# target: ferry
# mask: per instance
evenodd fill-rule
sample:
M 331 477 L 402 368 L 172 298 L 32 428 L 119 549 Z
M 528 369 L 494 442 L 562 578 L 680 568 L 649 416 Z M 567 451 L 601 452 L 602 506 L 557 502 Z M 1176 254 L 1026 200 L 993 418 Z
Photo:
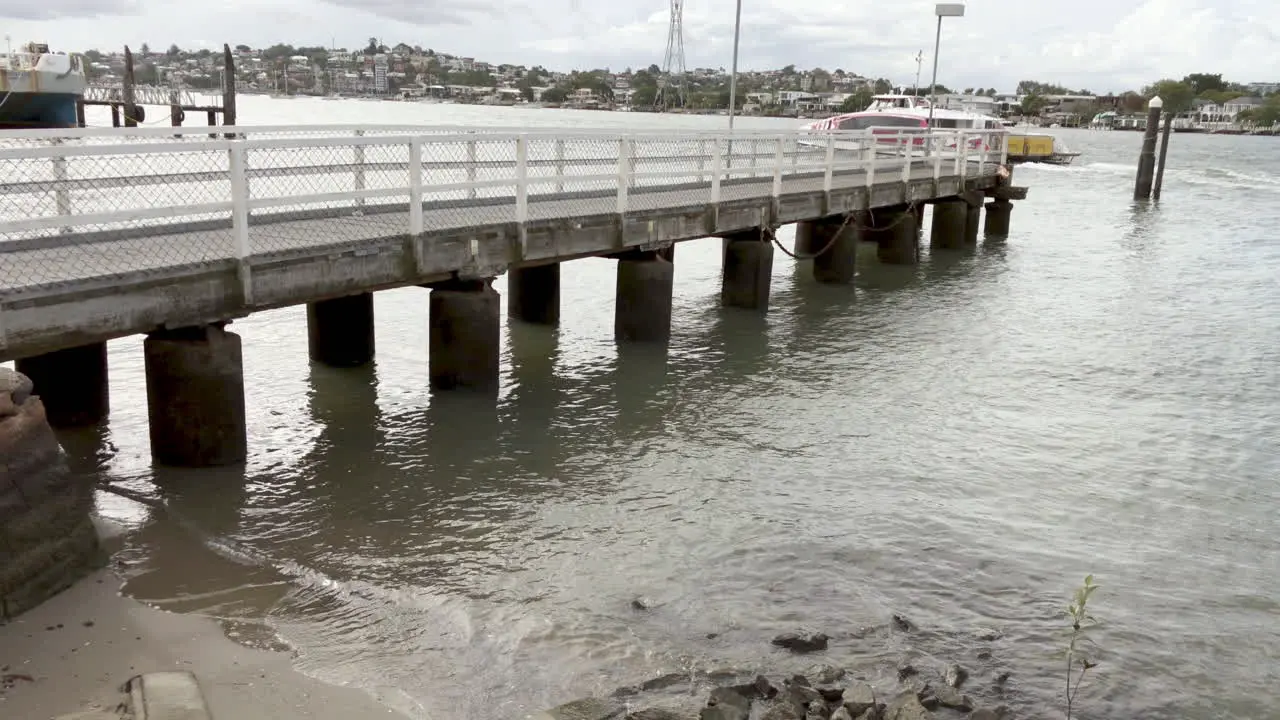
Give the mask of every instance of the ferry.
M 872 134 L 894 134 L 904 129 L 917 129 L 922 132 L 930 128 L 930 102 L 928 98 L 910 95 L 885 94 L 874 96 L 867 108 L 861 111 L 838 115 L 806 124 L 803 129 L 810 131 L 851 130 L 871 130 Z M 932 108 L 932 127 L 938 129 L 984 129 L 999 130 L 1005 127 L 1000 119 L 976 113 L 939 108 Z M 901 145 L 901 140 L 897 136 L 880 140 L 880 144 Z M 913 141 L 913 145 L 924 145 L 924 138 L 918 138 Z M 981 145 L 981 141 L 976 138 L 971 142 L 974 147 Z
M 79 125 L 77 108 L 87 86 L 83 60 L 77 55 L 50 52 L 47 44 L 31 42 L 14 51 L 10 50 L 0 60 L 0 129 L 77 127 Z

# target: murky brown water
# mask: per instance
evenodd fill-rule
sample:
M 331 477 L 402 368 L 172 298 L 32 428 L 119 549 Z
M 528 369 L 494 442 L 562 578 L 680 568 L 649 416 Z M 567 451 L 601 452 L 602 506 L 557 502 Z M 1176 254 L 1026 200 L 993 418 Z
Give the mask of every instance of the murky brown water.
M 165 499 L 173 513 L 159 517 L 111 495 L 99 498 L 102 511 L 137 528 L 120 557 L 130 568 L 129 592 L 165 607 L 263 623 L 296 649 L 299 668 L 324 680 L 360 686 L 418 717 L 502 719 L 679 668 L 782 667 L 788 660 L 767 644 L 774 633 L 805 625 L 836 635 L 829 658 L 867 668 L 908 651 L 901 637 L 851 635 L 900 611 L 930 632 L 928 651 L 974 664 L 971 630 L 997 628 L 992 663 L 1013 671 L 1014 703 L 1028 714 L 1060 705 L 1059 618 L 1073 586 L 1092 571 L 1105 586 L 1095 598 L 1103 662 L 1081 696 L 1089 718 L 1274 718 L 1280 619 L 1280 544 L 1275 517 L 1280 497 L 1280 242 L 1280 142 L 1268 138 L 1174 137 L 1163 203 L 1151 210 L 1130 205 L 1135 133 L 1063 133 L 1086 154 L 1075 168 L 1019 168 L 1033 195 L 1015 208 L 1012 238 L 971 253 L 933 254 L 916 269 L 865 266 L 855 288 L 818 286 L 804 267 L 778 255 L 772 308 L 766 319 L 718 307 L 719 242 L 702 241 L 678 247 L 673 338 L 668 352 L 618 352 L 612 341 L 613 263 L 586 259 L 564 267 L 560 330 L 511 325 L 505 329 L 503 394 L 497 404 L 427 393 L 426 290 L 408 289 L 377 294 L 377 367 L 347 372 L 308 366 L 303 308 L 260 314 L 233 325 L 244 339 L 252 460 L 245 471 L 155 471 L 149 464 L 140 338 L 111 344 L 113 408 L 98 461 L 107 480 Z M 241 114 L 257 121 L 358 121 L 375 108 L 381 122 L 714 124 L 723 119 L 246 99 Z M 269 637 L 251 622 L 232 629 L 251 642 Z M 654 603 L 647 613 L 630 607 L 637 595 Z

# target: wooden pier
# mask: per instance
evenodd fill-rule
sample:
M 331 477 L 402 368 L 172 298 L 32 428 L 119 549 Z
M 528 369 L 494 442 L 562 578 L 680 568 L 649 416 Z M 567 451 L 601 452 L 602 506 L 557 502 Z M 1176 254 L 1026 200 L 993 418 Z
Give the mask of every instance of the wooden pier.
M 882 263 L 916 263 L 922 207 L 935 206 L 931 240 L 940 249 L 976 244 L 984 201 L 988 237 L 1007 236 L 1012 203 L 1027 191 L 1010 185 L 1003 132 L 894 130 L 890 133 L 638 133 L 403 127 L 240 128 L 234 139 L 208 140 L 203 129 L 143 129 L 15 132 L 0 140 L 0 293 L 0 355 L 46 378 L 67 372 L 106 388 L 105 340 L 144 332 L 154 451 L 159 461 L 180 466 L 242 462 L 246 451 L 239 337 L 224 328 L 229 321 L 266 309 L 307 303 L 313 360 L 334 365 L 359 365 L 373 357 L 371 292 L 403 286 L 430 287 L 430 375 L 433 388 L 497 389 L 500 308 L 491 280 L 509 272 L 509 313 L 521 321 L 555 323 L 559 316 L 559 263 L 596 255 L 618 259 L 614 336 L 620 342 L 665 342 L 670 332 L 674 243 L 711 236 L 724 238 L 723 304 L 766 312 L 777 227 L 797 222 L 819 282 L 850 283 L 859 239 L 876 242 Z M 55 416 L 97 421 L 107 410 L 81 382 L 73 395 L 50 383 L 39 389 Z

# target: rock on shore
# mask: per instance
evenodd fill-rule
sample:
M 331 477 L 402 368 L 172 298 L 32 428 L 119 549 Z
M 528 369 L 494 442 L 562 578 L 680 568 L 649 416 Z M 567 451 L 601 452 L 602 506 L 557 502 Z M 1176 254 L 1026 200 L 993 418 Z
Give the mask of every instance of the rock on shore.
M 104 560 L 90 515 L 93 499 L 92 481 L 72 474 L 38 397 L 33 395 L 31 380 L 14 371 L 0 367 L 0 622 L 10 619 L 71 585 Z

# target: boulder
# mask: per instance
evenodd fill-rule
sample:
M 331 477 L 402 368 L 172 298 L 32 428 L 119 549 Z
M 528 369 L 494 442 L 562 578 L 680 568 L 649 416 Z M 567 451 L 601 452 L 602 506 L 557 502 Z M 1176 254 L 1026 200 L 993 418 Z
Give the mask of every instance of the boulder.
M 829 636 L 823 633 L 785 633 L 775 637 L 772 641 L 773 645 L 785 648 L 797 653 L 805 653 L 825 650 L 828 646 Z
M 863 682 L 858 682 L 845 689 L 843 698 L 844 706 L 851 716 L 856 718 L 864 714 L 867 710 L 872 709 L 877 705 L 874 690 L 870 684 Z
M 627 720 L 686 720 L 686 716 L 681 715 L 673 711 L 659 708 L 641 709 L 626 716 Z
M 93 501 L 92 479 L 71 474 L 39 397 L 31 395 L 31 383 L 24 375 L 0 367 L 0 620 L 12 618 L 69 586 L 105 561 L 90 517 Z
M 929 716 L 929 711 L 921 703 L 915 692 L 908 691 L 901 694 L 892 701 L 885 709 L 883 715 L 884 720 L 926 720 Z
M 944 671 L 944 679 L 947 685 L 953 688 L 959 688 L 965 681 L 968 677 L 968 670 L 957 664 L 949 664 Z
M 533 720 L 614 720 L 624 717 L 626 710 L 624 706 L 612 700 L 592 697 L 587 697 L 564 704 L 533 716 Z

